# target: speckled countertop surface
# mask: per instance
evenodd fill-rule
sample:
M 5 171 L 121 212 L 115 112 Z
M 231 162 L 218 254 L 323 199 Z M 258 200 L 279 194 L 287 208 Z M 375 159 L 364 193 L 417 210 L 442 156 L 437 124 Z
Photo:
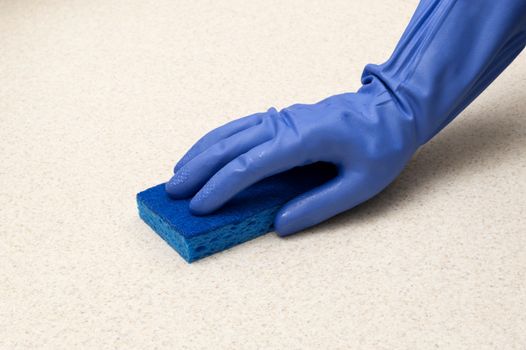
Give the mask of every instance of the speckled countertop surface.
M 296 102 L 311 103 L 333 94 L 357 89 L 362 68 L 368 62 L 380 63 L 389 56 L 416 4 L 416 0 L 325 1 L 228 1 L 0 0 L 0 349 L 73 349 L 78 348 L 165 349 L 526 349 L 526 58 L 524 54 L 460 117 L 419 152 L 398 180 L 379 196 L 355 210 L 286 240 L 270 234 L 189 266 L 138 218 L 134 193 L 168 179 L 173 164 L 201 134 L 229 120 L 273 106 L 280 108 Z

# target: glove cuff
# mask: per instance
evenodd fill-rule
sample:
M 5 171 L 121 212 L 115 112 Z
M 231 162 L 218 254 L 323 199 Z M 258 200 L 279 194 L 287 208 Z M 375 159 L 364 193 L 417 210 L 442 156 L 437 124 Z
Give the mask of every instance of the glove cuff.
M 513 60 L 526 45 L 526 0 L 478 0 L 476 7 L 471 0 L 423 0 L 419 5 L 415 13 L 394 52 L 387 62 L 381 65 L 370 64 L 365 67 L 362 77 L 362 83 L 366 84 L 374 78 L 379 79 L 390 93 L 403 113 L 412 115 L 415 121 L 419 144 L 424 144 L 451 121 L 479 95 Z

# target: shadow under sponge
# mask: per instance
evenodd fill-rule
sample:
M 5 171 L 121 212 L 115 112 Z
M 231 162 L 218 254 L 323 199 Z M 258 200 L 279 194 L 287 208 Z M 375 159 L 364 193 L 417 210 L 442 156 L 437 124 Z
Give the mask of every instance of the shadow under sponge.
M 140 217 L 160 236 L 188 262 L 194 261 L 229 248 L 264 234 L 272 230 L 274 218 L 278 210 L 287 202 L 300 194 L 320 185 L 336 175 L 336 170 L 334 166 L 323 163 L 318 163 L 307 166 L 298 167 L 263 180 L 242 191 L 216 212 L 205 216 L 196 216 L 191 214 L 189 210 L 190 199 L 172 199 L 165 191 L 164 184 L 160 184 L 137 194 L 137 202 Z

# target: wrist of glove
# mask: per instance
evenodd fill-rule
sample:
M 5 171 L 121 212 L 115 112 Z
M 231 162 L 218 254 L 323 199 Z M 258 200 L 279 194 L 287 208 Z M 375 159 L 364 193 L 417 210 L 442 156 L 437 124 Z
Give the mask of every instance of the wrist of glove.
M 262 179 L 295 167 L 322 161 L 336 164 L 339 174 L 328 182 L 292 200 L 280 209 L 275 220 L 275 229 L 281 235 L 287 235 L 318 223 L 349 209 L 372 197 L 383 189 L 399 174 L 418 146 L 414 118 L 401 111 L 398 103 L 378 79 L 372 78 L 356 93 L 349 93 L 333 96 L 315 104 L 296 104 L 279 111 L 272 109 L 233 121 L 212 131 L 199 140 L 176 165 L 173 178 L 166 184 L 167 193 L 176 198 L 193 197 L 190 203 L 190 209 L 194 214 L 201 215 L 213 212 L 242 190 Z

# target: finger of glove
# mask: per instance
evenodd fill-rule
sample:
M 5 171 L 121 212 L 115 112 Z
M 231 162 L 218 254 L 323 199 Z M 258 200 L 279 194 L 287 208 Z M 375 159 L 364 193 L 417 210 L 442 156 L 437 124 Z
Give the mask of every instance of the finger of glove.
M 272 131 L 266 128 L 264 124 L 259 124 L 239 132 L 216 143 L 199 154 L 189 161 L 180 169 L 175 174 L 165 185 L 166 190 L 173 198 L 185 198 L 194 195 L 215 173 L 232 160 L 255 147 L 269 140 L 272 136 Z
M 299 165 L 299 157 L 295 157 L 293 151 L 286 147 L 280 147 L 280 143 L 273 140 L 258 146 L 238 157 L 230 162 L 217 172 L 193 198 L 190 203 L 190 208 L 191 212 L 197 215 L 204 215 L 216 210 L 242 190 L 259 181 L 265 178 Z
M 361 203 L 367 199 L 367 185 L 358 179 L 348 178 L 340 175 L 335 178 L 293 199 L 284 205 L 278 212 L 275 218 L 274 225 L 276 232 L 281 236 L 286 236 L 297 232 L 322 222 Z
M 257 113 L 242 118 L 231 121 L 207 133 L 192 146 L 174 167 L 174 173 L 180 169 L 191 160 L 202 152 L 221 140 L 260 123 L 262 119 L 262 116 L 266 113 Z

